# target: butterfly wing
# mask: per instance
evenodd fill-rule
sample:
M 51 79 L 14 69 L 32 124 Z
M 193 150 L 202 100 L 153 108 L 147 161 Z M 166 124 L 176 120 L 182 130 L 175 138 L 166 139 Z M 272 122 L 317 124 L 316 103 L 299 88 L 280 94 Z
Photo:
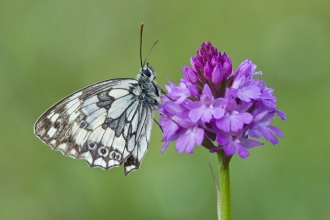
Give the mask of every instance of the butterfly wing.
M 52 147 L 52 149 L 61 151 L 64 155 L 76 158 L 84 158 L 91 167 L 100 167 L 103 169 L 108 169 L 125 164 L 125 175 L 128 175 L 132 170 L 138 169 L 147 150 L 150 138 L 151 126 L 153 118 L 152 107 L 139 98 L 142 91 L 136 79 L 113 79 L 94 84 L 78 91 L 68 96 L 57 103 L 45 112 L 36 122 L 34 128 L 34 132 L 43 142 Z
M 152 125 L 153 115 L 153 108 L 147 104 L 142 102 L 141 108 L 138 111 L 139 116 L 138 117 L 138 123 L 139 123 L 137 127 L 136 133 L 138 136 L 136 146 L 132 152 L 130 156 L 126 161 L 124 165 L 124 171 L 125 175 L 127 175 L 131 172 L 139 168 L 143 158 L 147 150 L 147 148 L 149 144 Z

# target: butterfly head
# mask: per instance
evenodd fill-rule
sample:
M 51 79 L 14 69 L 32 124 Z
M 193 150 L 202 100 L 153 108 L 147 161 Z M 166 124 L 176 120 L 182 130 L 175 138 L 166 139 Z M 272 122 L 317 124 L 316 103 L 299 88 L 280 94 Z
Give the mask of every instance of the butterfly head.
M 156 74 L 152 67 L 151 67 L 148 62 L 147 65 L 142 68 L 141 69 L 140 74 L 138 76 L 138 80 L 153 82 L 156 78 Z

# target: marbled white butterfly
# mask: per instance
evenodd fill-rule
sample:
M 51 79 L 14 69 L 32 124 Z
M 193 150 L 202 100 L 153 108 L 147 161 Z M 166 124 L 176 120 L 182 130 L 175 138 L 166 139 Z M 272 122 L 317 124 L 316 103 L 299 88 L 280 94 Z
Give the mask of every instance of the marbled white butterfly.
M 138 169 L 147 150 L 149 142 L 153 119 L 153 110 L 157 109 L 160 101 L 159 97 L 161 89 L 155 83 L 156 74 L 149 64 L 142 63 L 141 52 L 143 23 L 142 22 L 140 36 L 140 51 L 141 69 L 136 79 L 111 79 L 91 85 L 76 92 L 68 96 L 61 100 L 45 112 L 37 121 L 34 126 L 34 133 L 46 144 L 52 147 L 52 149 L 61 151 L 64 155 L 81 159 L 86 159 L 87 163 L 92 167 L 100 167 L 105 170 L 124 164 L 124 173 L 127 175 L 134 170 Z

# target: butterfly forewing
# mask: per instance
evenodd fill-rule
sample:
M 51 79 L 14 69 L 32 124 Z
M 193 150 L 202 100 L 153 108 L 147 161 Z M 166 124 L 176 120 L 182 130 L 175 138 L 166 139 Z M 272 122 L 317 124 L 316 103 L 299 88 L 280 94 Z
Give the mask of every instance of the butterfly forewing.
M 140 87 L 141 81 L 138 79 L 116 79 L 104 81 L 87 87 L 76 92 L 63 99 L 46 111 L 36 122 L 34 128 L 35 134 L 45 143 L 49 145 L 55 150 L 61 151 L 64 155 L 76 158 L 85 158 L 88 164 L 92 167 L 96 166 L 107 169 L 124 164 L 124 171 L 126 176 L 133 170 L 138 169 L 145 154 L 150 140 L 150 135 L 153 116 L 153 109 L 158 103 L 158 97 L 152 93 L 151 97 L 143 98 L 146 96 L 145 91 Z

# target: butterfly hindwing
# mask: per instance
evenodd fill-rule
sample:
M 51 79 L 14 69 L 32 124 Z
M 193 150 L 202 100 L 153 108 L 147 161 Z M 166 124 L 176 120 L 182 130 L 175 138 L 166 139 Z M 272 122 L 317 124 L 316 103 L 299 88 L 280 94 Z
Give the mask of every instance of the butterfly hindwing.
M 74 93 L 63 99 L 46 111 L 37 121 L 34 128 L 36 135 L 45 143 L 49 145 L 55 150 L 61 151 L 64 155 L 76 158 L 85 158 L 88 164 L 92 167 L 99 167 L 106 169 L 121 165 L 125 163 L 125 175 L 138 168 L 147 150 L 150 138 L 151 126 L 153 118 L 153 107 L 140 98 L 142 90 L 136 79 L 115 79 L 101 82 L 87 87 Z
M 124 169 L 125 175 L 127 175 L 134 170 L 138 169 L 147 150 L 150 140 L 150 136 L 153 117 L 152 108 L 146 104 L 144 103 L 143 102 L 144 106 L 143 105 L 139 110 L 139 115 L 141 115 L 138 126 L 137 133 L 138 137 L 136 138 L 137 144 L 129 158 L 126 161 L 124 165 Z

